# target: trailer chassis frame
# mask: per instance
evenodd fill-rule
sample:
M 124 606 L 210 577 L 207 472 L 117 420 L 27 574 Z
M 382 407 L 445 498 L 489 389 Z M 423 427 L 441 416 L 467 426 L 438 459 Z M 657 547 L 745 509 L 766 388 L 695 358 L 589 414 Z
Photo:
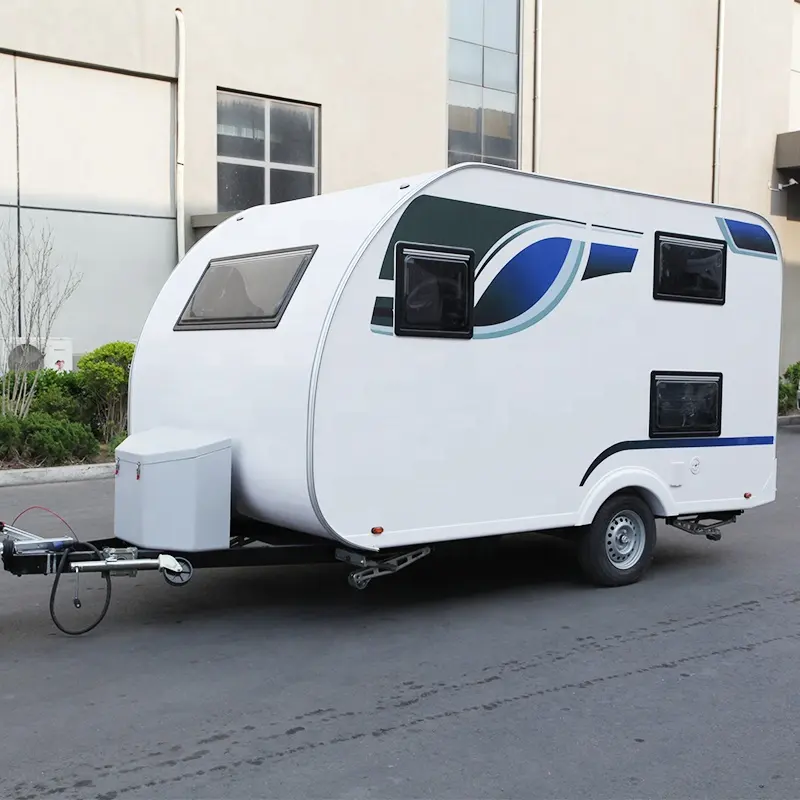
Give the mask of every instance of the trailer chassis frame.
M 431 546 L 387 550 L 379 554 L 346 548 L 310 535 L 255 522 L 233 520 L 229 549 L 193 552 L 168 552 L 133 545 L 115 538 L 81 542 L 72 536 L 43 537 L 0 521 L 0 552 L 4 570 L 18 577 L 30 575 L 55 575 L 50 600 L 50 611 L 53 622 L 61 631 L 70 635 L 82 635 L 97 626 L 105 616 L 110 602 L 112 577 L 136 577 L 139 571 L 159 571 L 171 587 L 185 586 L 193 577 L 195 569 L 280 566 L 343 563 L 356 568 L 348 574 L 348 582 L 353 588 L 364 590 L 373 579 L 396 573 L 431 553 Z M 66 572 L 75 575 L 74 606 L 80 610 L 79 577 L 81 573 L 101 573 L 106 579 L 106 603 L 99 617 L 88 627 L 78 630 L 67 630 L 57 619 L 54 608 L 55 595 L 61 578 Z

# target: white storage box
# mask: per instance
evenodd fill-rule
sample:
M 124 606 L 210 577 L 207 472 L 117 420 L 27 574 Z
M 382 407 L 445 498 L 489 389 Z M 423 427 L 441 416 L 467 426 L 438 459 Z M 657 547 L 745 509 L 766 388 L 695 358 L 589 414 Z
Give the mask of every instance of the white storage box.
M 231 495 L 231 440 L 207 432 L 170 428 L 157 428 L 130 435 L 116 450 L 115 519 L 115 536 L 133 545 L 168 552 L 183 551 L 187 552 L 227 549 L 230 543 Z

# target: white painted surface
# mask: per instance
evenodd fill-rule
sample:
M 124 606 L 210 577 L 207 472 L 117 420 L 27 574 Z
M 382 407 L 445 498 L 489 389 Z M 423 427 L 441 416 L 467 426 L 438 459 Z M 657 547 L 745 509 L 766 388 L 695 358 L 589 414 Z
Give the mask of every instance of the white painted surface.
M 377 274 L 397 215 L 386 226 L 375 228 L 398 201 L 419 191 L 420 179 L 401 192 L 401 181 L 249 212 L 229 220 L 203 239 L 176 269 L 158 299 L 143 330 L 131 375 L 133 432 L 165 425 L 220 431 L 233 440 L 233 488 L 235 506 L 256 518 L 374 548 L 585 523 L 611 491 L 633 485 L 647 489 L 663 514 L 732 510 L 773 500 L 775 446 L 686 449 L 679 455 L 702 463 L 679 487 L 669 487 L 674 450 L 623 451 L 604 460 L 581 488 L 579 480 L 595 457 L 613 444 L 648 437 L 650 371 L 657 368 L 724 372 L 723 437 L 774 436 L 781 297 L 781 261 L 728 254 L 727 296 L 724 307 L 652 301 L 652 242 L 655 229 L 720 239 L 714 208 L 555 181 L 474 165 L 453 169 L 427 184 L 424 193 L 581 220 L 569 235 L 585 242 L 629 241 L 622 234 L 589 228 L 585 222 L 644 231 L 633 273 L 574 283 L 559 306 L 540 323 L 508 337 L 464 341 L 398 338 L 371 332 L 370 320 L 376 296 L 388 294 Z M 277 329 L 175 332 L 173 326 L 210 257 L 310 245 L 320 245 Z M 730 218 L 768 224 L 747 212 L 725 211 Z M 374 525 L 386 529 L 379 538 L 368 533 Z
M 227 549 L 230 539 L 231 479 L 231 452 L 229 440 L 196 432 L 164 428 L 128 437 L 116 451 L 118 469 L 115 481 L 115 501 L 114 516 L 115 536 L 134 545 L 186 552 Z
M 234 495 L 239 509 L 260 518 L 327 536 L 310 503 L 307 476 L 307 437 L 309 392 L 315 351 L 330 305 L 349 261 L 392 205 L 413 190 L 399 188 L 408 181 L 398 180 L 368 188 L 328 194 L 296 202 L 255 208 L 227 220 L 197 243 L 173 272 L 156 301 L 141 334 L 131 372 L 130 432 L 135 433 L 163 425 L 220 431 L 234 441 Z M 173 327 L 210 258 L 316 244 L 320 245 L 277 328 L 245 331 L 173 331 Z M 362 312 L 367 325 L 373 310 L 371 306 Z

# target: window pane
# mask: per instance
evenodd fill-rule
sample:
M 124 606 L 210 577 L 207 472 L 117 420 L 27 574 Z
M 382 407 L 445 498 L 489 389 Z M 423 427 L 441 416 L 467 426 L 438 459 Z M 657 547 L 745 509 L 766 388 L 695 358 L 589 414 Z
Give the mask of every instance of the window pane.
M 306 267 L 314 252 L 312 247 L 294 251 L 228 259 L 212 262 L 200 280 L 191 299 L 178 324 L 191 325 L 214 323 L 274 321 L 285 307 L 296 285 L 299 274 Z
M 698 378 L 677 378 L 656 376 L 656 388 L 654 429 L 656 433 L 717 433 L 720 429 L 720 388 L 718 379 Z
M 483 95 L 484 104 L 483 119 L 483 154 L 488 157 L 512 160 L 516 165 L 517 155 L 517 131 L 516 96 L 512 94 L 486 89 Z
M 657 293 L 668 296 L 718 300 L 723 298 L 724 267 L 723 243 L 718 246 L 697 244 L 662 237 L 659 241 L 659 262 L 657 266 Z
M 520 0 L 485 0 L 484 27 L 484 35 L 483 42 L 485 46 L 499 49 L 514 53 L 518 51 L 518 8 Z
M 240 211 L 258 205 L 265 204 L 265 171 L 263 167 L 218 163 L 217 168 L 218 196 L 218 211 Z
M 271 169 L 270 174 L 270 204 L 274 204 L 314 196 L 314 173 L 275 169 Z
M 482 122 L 481 118 L 482 90 L 478 87 L 450 81 L 448 88 L 448 149 L 453 152 L 465 154 L 471 154 L 479 157 L 481 153 L 481 138 Z
M 490 88 L 513 93 L 517 91 L 518 65 L 518 58 L 513 54 L 498 50 L 484 48 L 484 86 Z
M 404 261 L 402 299 L 399 310 L 400 327 L 405 330 L 448 333 L 468 331 L 469 327 L 469 292 L 468 288 L 469 264 L 467 260 L 439 259 L 433 254 L 429 256 L 406 255 Z
M 217 155 L 259 160 L 263 161 L 265 157 L 265 120 L 264 101 L 255 98 L 239 97 L 221 93 L 217 97 Z
M 483 0 L 450 0 L 450 36 L 465 41 L 479 44 L 483 43 L 483 26 L 484 4 Z
M 274 102 L 270 109 L 270 161 L 275 162 L 303 166 L 315 166 L 314 152 L 315 148 L 315 109 Z
M 449 78 L 453 80 L 481 86 L 483 79 L 482 48 L 477 45 L 465 43 L 454 39 L 449 39 Z

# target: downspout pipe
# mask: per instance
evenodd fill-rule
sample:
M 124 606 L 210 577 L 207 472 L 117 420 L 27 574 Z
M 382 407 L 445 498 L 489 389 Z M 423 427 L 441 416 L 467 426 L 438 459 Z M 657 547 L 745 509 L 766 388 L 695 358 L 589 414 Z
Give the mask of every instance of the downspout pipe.
M 711 198 L 712 203 L 719 203 L 722 111 L 722 100 L 724 53 L 724 44 L 726 5 L 726 0 L 718 0 L 715 81 L 714 118 L 713 141 L 712 187 Z
M 542 47 L 542 14 L 543 0 L 535 0 L 534 13 L 534 70 L 533 121 L 534 125 L 533 144 L 532 172 L 536 173 L 540 170 L 541 162 L 541 103 Z
M 186 249 L 184 186 L 185 125 L 185 66 L 186 46 L 185 27 L 183 13 L 180 8 L 175 8 L 175 14 L 177 21 L 178 52 L 177 79 L 177 119 L 176 142 L 175 182 L 176 214 L 177 252 L 179 262 L 183 259 Z

